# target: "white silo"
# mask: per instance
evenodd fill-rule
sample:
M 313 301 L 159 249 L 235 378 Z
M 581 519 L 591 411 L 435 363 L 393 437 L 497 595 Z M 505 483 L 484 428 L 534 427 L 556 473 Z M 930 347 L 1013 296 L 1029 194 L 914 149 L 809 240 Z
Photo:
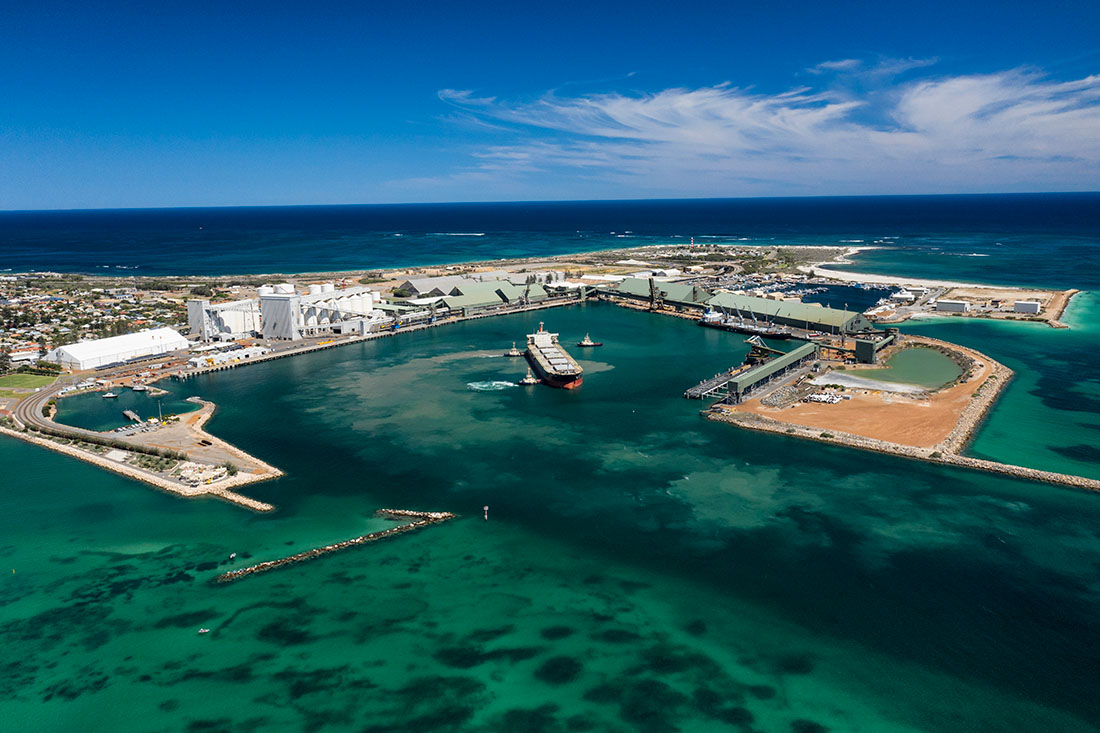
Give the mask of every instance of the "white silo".
M 309 291 L 309 295 L 316 295 L 322 293 L 322 286 L 319 284 L 310 284 L 308 289 Z
M 263 285 L 258 288 L 258 295 L 261 296 L 274 294 L 275 291 L 273 287 L 269 285 Z
M 334 292 L 335 288 L 334 284 L 330 282 L 321 284 L 321 292 L 330 293 Z
M 280 294 L 294 294 L 294 288 L 292 284 L 288 283 L 281 283 L 274 286 L 274 292 Z
M 311 306 L 305 309 L 305 325 L 312 327 L 317 325 L 317 309 Z

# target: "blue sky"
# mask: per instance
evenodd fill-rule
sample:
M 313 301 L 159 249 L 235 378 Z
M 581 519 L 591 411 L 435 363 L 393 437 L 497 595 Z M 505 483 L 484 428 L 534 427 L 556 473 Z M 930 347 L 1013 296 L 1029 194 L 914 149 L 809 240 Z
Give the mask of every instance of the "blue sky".
M 504 3 L 5 3 L 0 25 L 0 209 L 329 203 L 1100 190 L 1100 2 L 923 3 Z

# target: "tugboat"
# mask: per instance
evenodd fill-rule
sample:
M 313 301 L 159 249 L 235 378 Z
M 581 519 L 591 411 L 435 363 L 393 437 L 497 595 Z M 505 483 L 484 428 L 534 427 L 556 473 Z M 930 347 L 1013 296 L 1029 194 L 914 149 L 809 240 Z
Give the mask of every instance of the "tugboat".
M 107 399 L 117 398 L 119 396 L 109 391 L 107 392 L 103 393 L 102 398 Z
M 603 345 L 602 342 L 595 342 L 591 340 L 590 336 L 587 332 L 583 340 L 577 343 L 577 347 L 599 347 Z
M 513 342 L 511 349 L 509 351 L 505 352 L 504 356 L 509 357 L 520 357 L 524 356 L 524 352 L 520 351 L 516 346 L 516 342 Z
M 527 386 L 538 385 L 541 380 L 534 376 L 530 368 L 528 368 L 526 376 L 520 380 L 518 384 L 522 386 Z

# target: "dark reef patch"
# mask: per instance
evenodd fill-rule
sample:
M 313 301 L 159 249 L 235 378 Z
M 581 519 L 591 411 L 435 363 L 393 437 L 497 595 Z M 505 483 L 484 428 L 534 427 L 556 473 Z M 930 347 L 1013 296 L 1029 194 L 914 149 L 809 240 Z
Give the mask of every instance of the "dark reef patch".
M 654 732 L 679 730 L 674 721 L 681 717 L 681 709 L 688 700 L 687 696 L 682 694 L 663 682 L 650 679 L 634 683 L 626 689 L 620 703 L 620 718 L 640 730 Z
M 576 659 L 566 656 L 555 656 L 545 661 L 534 673 L 537 679 L 551 685 L 559 685 L 568 683 L 576 679 L 583 669 L 583 665 Z
M 609 629 L 593 635 L 593 638 L 600 641 L 612 643 L 624 643 L 641 640 L 642 636 L 632 631 L 624 629 Z
M 256 634 L 257 639 L 266 642 L 281 645 L 300 645 L 315 639 L 308 631 L 303 628 L 303 624 L 294 619 L 286 618 L 281 618 L 270 622 L 262 627 Z
M 516 629 L 514 625 L 508 625 L 496 628 L 475 630 L 464 637 L 469 641 L 475 643 L 483 643 L 495 640 L 512 632 Z
M 695 637 L 701 636 L 707 632 L 707 625 L 702 619 L 695 619 L 684 626 L 686 632 Z
M 774 698 L 776 695 L 776 689 L 767 685 L 751 685 L 746 688 L 752 696 L 760 700 L 766 700 Z
M 819 723 L 803 719 L 799 719 L 792 722 L 790 726 L 792 733 L 828 733 L 829 728 Z
M 469 669 L 487 662 L 501 659 L 505 659 L 513 663 L 530 659 L 538 655 L 541 650 L 533 647 L 526 647 L 506 648 L 486 651 L 479 646 L 471 645 L 462 645 L 458 646 L 445 647 L 432 654 L 435 659 L 446 666 L 458 669 Z
M 659 676 L 694 671 L 707 676 L 721 675 L 721 667 L 710 658 L 687 647 L 677 646 L 669 644 L 660 644 L 644 651 L 642 669 L 647 670 Z
M 543 628 L 540 632 L 541 637 L 548 640 L 559 640 L 570 636 L 576 632 L 570 627 L 562 625 L 555 625 Z
M 213 608 L 207 608 L 163 617 L 155 622 L 153 627 L 158 629 L 169 628 L 185 628 L 198 625 L 219 617 L 223 614 Z
M 801 675 L 808 674 L 812 672 L 814 668 L 814 662 L 810 655 L 806 654 L 793 654 L 791 655 L 785 655 L 776 660 L 775 668 L 777 672 L 782 674 Z
M 562 723 L 558 719 L 556 715 L 559 708 L 554 704 L 546 704 L 533 709 L 513 709 L 507 711 L 496 720 L 492 726 L 492 730 L 502 733 L 560 733 L 563 729 Z

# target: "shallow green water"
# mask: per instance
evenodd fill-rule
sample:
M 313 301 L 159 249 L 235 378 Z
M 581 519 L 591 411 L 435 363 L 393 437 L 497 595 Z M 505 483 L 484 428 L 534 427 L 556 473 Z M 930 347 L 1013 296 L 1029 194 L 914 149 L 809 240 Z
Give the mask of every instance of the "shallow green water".
M 187 394 L 181 394 L 187 387 L 177 382 L 165 381 L 157 385 L 170 393 L 159 397 L 152 396 L 149 392 L 135 392 L 127 388 L 117 388 L 112 391 L 119 396 L 113 399 L 103 398 L 102 391 L 71 395 L 58 401 L 57 421 L 77 427 L 99 431 L 106 431 L 132 423 L 122 413 L 126 410 L 132 410 L 144 419 L 162 415 L 182 414 L 199 409 L 199 405 L 186 401 Z
M 938 388 L 956 379 L 961 373 L 961 369 L 948 357 L 933 349 L 927 348 L 909 348 L 896 353 L 884 364 L 885 368 L 862 370 L 853 373 L 858 376 L 886 382 L 910 384 L 928 388 Z
M 250 491 L 279 508 L 265 517 L 213 501 L 184 501 L 25 444 L 0 440 L 0 535 L 6 575 L 0 590 L 0 628 L 6 647 L 0 717 L 15 729 L 207 730 L 306 729 L 365 730 L 813 730 L 810 721 L 835 731 L 1096 730 L 1100 709 L 1093 694 L 1097 631 L 1100 501 L 1094 495 L 739 430 L 702 420 L 682 390 L 742 358 L 746 348 L 738 336 L 599 304 L 466 323 L 205 376 L 185 388 L 219 404 L 210 430 L 288 471 L 286 477 Z M 374 529 L 373 509 L 384 506 L 453 510 L 464 516 L 451 524 L 225 586 L 210 583 L 233 551 L 266 560 Z M 574 353 L 585 368 L 585 384 L 575 392 L 526 387 L 471 392 L 469 383 L 515 380 L 525 364 L 496 356 L 543 319 L 568 344 L 589 331 L 606 346 Z M 1044 361 L 1028 361 L 996 410 L 1033 406 L 1024 372 L 1046 381 L 1073 351 L 1055 330 L 1003 333 L 1001 324 L 959 333 L 956 320 L 913 329 L 996 353 L 1025 338 L 1049 344 Z M 1045 430 L 1025 449 L 998 441 L 1001 423 L 993 419 L 973 447 L 980 454 L 1043 463 L 1067 440 Z M 1066 398 L 1038 404 L 1050 422 L 1089 419 Z

